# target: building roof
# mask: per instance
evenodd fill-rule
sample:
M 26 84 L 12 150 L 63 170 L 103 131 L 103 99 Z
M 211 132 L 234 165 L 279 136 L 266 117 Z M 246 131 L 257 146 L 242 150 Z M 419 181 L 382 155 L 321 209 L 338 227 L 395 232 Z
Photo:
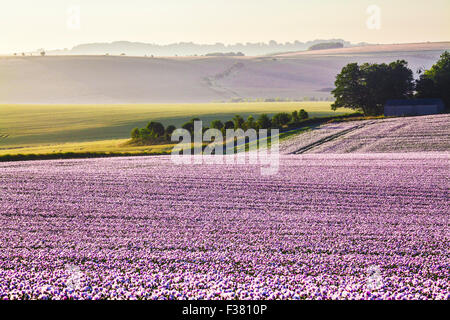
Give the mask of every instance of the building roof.
M 393 100 L 389 100 L 386 102 L 386 106 L 395 106 L 416 105 L 443 105 L 443 101 L 440 99 L 435 99 L 429 98 L 431 99 L 409 99 Z

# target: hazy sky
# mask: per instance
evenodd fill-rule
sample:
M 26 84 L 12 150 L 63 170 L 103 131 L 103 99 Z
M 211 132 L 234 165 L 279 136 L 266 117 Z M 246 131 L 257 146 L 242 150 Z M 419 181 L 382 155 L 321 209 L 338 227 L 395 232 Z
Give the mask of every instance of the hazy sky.
M 283 42 L 296 40 L 305 41 L 317 39 L 340 38 L 353 42 L 390 43 L 433 41 L 450 41 L 450 0 L 0 0 L 0 53 L 28 51 L 39 49 L 69 48 L 81 43 L 127 40 L 164 44 L 183 41 L 201 43 L 265 42 L 272 40 Z M 376 5 L 381 11 L 379 29 L 376 28 L 377 20 L 370 19 L 368 29 L 367 22 L 371 15 L 366 11 L 370 5 Z M 80 13 L 78 26 L 77 12 L 78 8 Z

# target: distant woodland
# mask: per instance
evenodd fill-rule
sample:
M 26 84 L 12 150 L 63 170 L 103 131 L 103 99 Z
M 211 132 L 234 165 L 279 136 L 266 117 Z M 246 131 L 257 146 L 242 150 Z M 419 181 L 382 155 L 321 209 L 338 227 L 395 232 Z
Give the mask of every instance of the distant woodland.
M 120 41 L 108 43 L 95 43 L 81 44 L 69 49 L 48 51 L 49 54 L 68 54 L 87 55 L 91 54 L 98 55 L 106 54 L 119 55 L 123 53 L 129 55 L 146 56 L 185 56 L 204 55 L 212 53 L 222 53 L 239 52 L 247 56 L 258 55 L 292 51 L 300 51 L 307 50 L 315 45 L 322 44 L 338 43 L 345 47 L 367 45 L 367 43 L 351 44 L 350 42 L 340 39 L 329 39 L 327 40 L 316 40 L 304 42 L 296 41 L 283 43 L 272 40 L 266 43 L 262 42 L 252 43 L 239 43 L 227 45 L 222 43 L 208 44 L 198 44 L 191 42 L 183 42 L 164 45 L 136 42 Z

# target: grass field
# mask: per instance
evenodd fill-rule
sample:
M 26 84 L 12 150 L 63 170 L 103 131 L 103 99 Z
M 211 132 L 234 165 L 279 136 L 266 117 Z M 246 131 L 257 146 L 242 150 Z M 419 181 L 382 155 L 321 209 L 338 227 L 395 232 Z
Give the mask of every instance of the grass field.
M 148 154 L 156 154 L 171 153 L 174 144 L 143 146 L 129 145 L 129 139 L 115 139 L 113 140 L 90 141 L 86 142 L 75 142 L 51 144 L 47 144 L 28 146 L 4 147 L 0 147 L 0 157 L 8 155 L 49 155 L 51 154 L 56 155 L 68 153 L 107 153 Z M 303 128 L 282 133 L 278 136 L 280 142 L 295 134 L 309 130 L 309 128 Z
M 263 113 L 273 114 L 278 112 L 298 110 L 302 108 L 309 112 L 311 117 L 344 114 L 350 110 L 342 110 L 334 113 L 330 108 L 330 102 L 259 102 L 257 103 L 224 103 L 190 104 L 103 105 L 0 105 L 0 154 L 76 152 L 155 152 L 168 147 L 161 146 L 149 147 L 132 147 L 123 145 L 129 135 L 132 128 L 145 126 L 150 120 L 159 120 L 165 125 L 172 124 L 179 126 L 192 117 L 200 117 L 207 126 L 211 120 L 218 119 L 224 120 L 231 119 L 236 113 L 245 117 L 251 114 L 256 115 Z
M 72 152 L 79 153 L 92 153 L 99 152 L 106 153 L 110 152 L 133 153 L 161 153 L 168 152 L 172 149 L 173 145 L 136 146 L 132 146 L 125 144 L 129 139 L 116 139 L 114 140 L 106 140 L 82 142 L 75 142 L 52 144 L 46 144 L 22 147 L 0 148 L 0 156 L 6 155 L 21 154 L 27 155 L 28 154 L 51 154 Z

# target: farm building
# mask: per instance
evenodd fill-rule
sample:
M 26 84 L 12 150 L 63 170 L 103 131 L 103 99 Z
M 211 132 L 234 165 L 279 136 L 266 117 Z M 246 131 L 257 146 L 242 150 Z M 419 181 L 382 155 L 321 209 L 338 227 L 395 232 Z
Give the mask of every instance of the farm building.
M 413 99 L 409 100 L 388 100 L 384 108 L 384 116 L 410 116 L 427 115 L 436 114 L 444 112 L 445 108 L 443 101 L 440 99 Z

